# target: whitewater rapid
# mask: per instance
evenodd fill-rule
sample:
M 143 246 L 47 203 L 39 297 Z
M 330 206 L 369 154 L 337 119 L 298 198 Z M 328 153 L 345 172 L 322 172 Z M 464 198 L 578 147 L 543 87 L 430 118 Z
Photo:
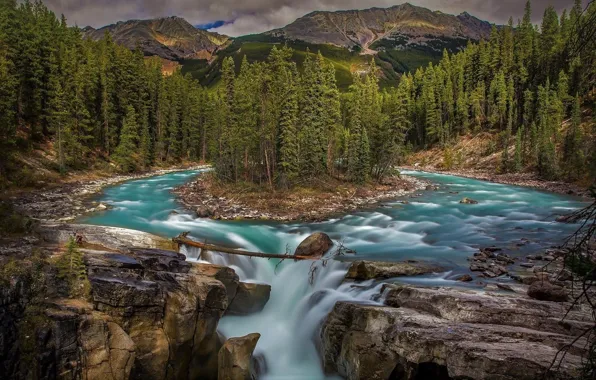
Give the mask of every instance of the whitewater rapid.
M 217 221 L 195 218 L 193 214 L 179 205 L 169 190 L 191 179 L 199 172 L 182 172 L 128 182 L 106 189 L 99 199 L 114 208 L 85 218 L 86 223 L 127 227 L 170 237 L 187 230 L 194 239 L 257 251 L 270 252 L 292 252 L 301 241 L 315 231 L 324 232 L 357 252 L 355 259 L 395 261 L 406 259 L 431 260 L 449 268 L 449 272 L 425 277 L 394 280 L 426 285 L 457 285 L 451 278 L 467 271 L 467 258 L 481 246 L 496 245 L 506 248 L 511 255 L 526 255 L 557 244 L 575 227 L 553 222 L 555 216 L 584 206 L 580 199 L 523 188 L 443 175 L 414 172 L 405 173 L 432 181 L 439 186 L 439 191 L 426 191 L 413 198 L 407 197 L 321 223 L 278 223 L 258 221 Z M 342 282 L 351 258 L 330 261 L 324 268 L 320 262 L 312 282 L 310 278 L 311 263 L 273 260 L 210 253 L 202 259 L 234 268 L 242 281 L 271 284 L 271 298 L 262 312 L 248 316 L 226 316 L 220 321 L 219 332 L 227 337 L 240 336 L 255 332 L 262 333 L 255 352 L 260 364 L 260 379 L 329 379 L 322 371 L 320 355 L 317 349 L 319 329 L 325 317 L 338 299 L 367 303 L 377 303 L 381 284 L 371 282 L 355 284 Z M 464 196 L 480 201 L 478 205 L 463 205 L 458 202 Z M 184 252 L 190 260 L 198 260 L 199 252 L 194 249 Z M 522 239 L 530 239 L 530 244 L 517 245 Z

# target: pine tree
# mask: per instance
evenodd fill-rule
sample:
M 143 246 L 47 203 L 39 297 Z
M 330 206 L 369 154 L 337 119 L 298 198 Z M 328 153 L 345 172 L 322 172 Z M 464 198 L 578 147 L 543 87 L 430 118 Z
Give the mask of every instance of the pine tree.
M 517 131 L 516 136 L 515 149 L 514 164 L 513 168 L 514 172 L 518 172 L 522 171 L 523 167 L 523 141 L 522 141 L 524 133 L 524 126 L 522 125 Z
M 74 298 L 88 295 L 90 288 L 87 278 L 87 274 L 85 265 L 83 261 L 83 254 L 78 248 L 77 244 L 74 238 L 70 237 L 66 245 L 66 250 L 55 264 L 58 270 L 58 278 L 65 281 L 68 287 L 68 292 L 70 297 Z
M 291 82 L 284 100 L 279 122 L 280 138 L 280 164 L 281 176 L 279 180 L 283 187 L 287 186 L 295 181 L 299 173 L 299 152 L 297 126 L 298 106 L 296 88 Z
M 60 82 L 54 82 L 54 93 L 51 101 L 49 105 L 50 113 L 50 125 L 56 136 L 55 146 L 57 145 L 58 158 L 59 168 L 61 173 L 65 173 L 66 167 L 64 146 L 65 134 L 71 128 L 68 128 L 68 123 L 72 120 L 68 111 L 68 106 L 66 98 L 66 95 Z
M 585 157 L 583 149 L 583 136 L 581 127 L 580 101 L 577 94 L 573 104 L 571 123 L 566 136 L 564 148 L 564 162 L 568 180 L 575 180 L 580 179 L 585 168 Z
M 121 171 L 126 172 L 131 172 L 137 169 L 137 162 L 135 155 L 138 129 L 136 119 L 136 114 L 134 109 L 132 106 L 128 106 L 126 116 L 123 121 L 120 137 L 120 141 L 114 153 L 114 160 L 119 166 Z
M 2 173 L 4 164 L 7 159 L 7 153 L 11 150 L 15 140 L 16 130 L 16 121 L 14 109 L 16 102 L 16 89 L 17 81 L 13 74 L 14 68 L 5 51 L 2 45 L 2 41 L 0 38 L 0 163 L 0 176 Z
M 327 148 L 325 125 L 324 95 L 325 91 L 325 87 L 323 65 L 322 57 L 320 53 L 314 59 L 309 57 L 307 52 L 307 58 L 304 63 L 304 71 L 302 81 L 302 93 L 301 116 L 300 116 L 302 127 L 300 133 L 300 140 L 301 172 L 305 175 L 316 176 L 326 172 Z

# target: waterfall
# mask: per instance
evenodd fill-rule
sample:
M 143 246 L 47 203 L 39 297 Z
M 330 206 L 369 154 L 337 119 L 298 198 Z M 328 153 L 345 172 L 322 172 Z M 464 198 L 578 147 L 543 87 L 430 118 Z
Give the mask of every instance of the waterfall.
M 241 281 L 258 282 L 265 282 L 271 285 L 271 296 L 269 301 L 261 312 L 247 316 L 226 316 L 220 321 L 219 332 L 225 337 L 241 336 L 255 332 L 261 333 L 261 337 L 255 350 L 255 356 L 259 359 L 260 379 L 305 379 L 329 379 L 333 378 L 324 375 L 318 350 L 320 328 L 324 320 L 336 302 L 341 300 L 374 303 L 373 297 L 379 294 L 381 284 L 373 286 L 372 282 L 360 283 L 357 288 L 350 283 L 342 283 L 349 264 L 331 259 L 325 266 L 322 262 L 292 261 L 286 260 L 277 266 L 280 260 L 271 260 L 230 255 L 222 253 L 208 252 L 201 256 L 201 261 L 232 267 L 238 274 Z M 190 260 L 197 260 L 199 256 L 198 248 L 181 248 Z M 311 281 L 311 264 L 317 268 Z

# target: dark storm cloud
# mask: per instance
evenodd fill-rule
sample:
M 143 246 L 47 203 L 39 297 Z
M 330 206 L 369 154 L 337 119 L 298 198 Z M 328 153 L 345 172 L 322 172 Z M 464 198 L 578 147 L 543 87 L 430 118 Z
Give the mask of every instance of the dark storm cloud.
M 194 25 L 204 25 L 224 20 L 223 25 L 215 30 L 221 33 L 234 36 L 252 33 L 257 33 L 283 26 L 308 13 L 317 10 L 363 9 L 375 6 L 380 7 L 387 7 L 401 3 L 394 0 L 307 0 L 300 1 L 282 0 L 138 0 L 125 1 L 111 0 L 46 0 L 46 4 L 57 13 L 64 13 L 72 24 L 83 26 L 89 25 L 97 27 L 123 20 L 150 18 L 174 15 L 183 17 Z M 513 17 L 515 22 L 522 17 L 525 0 L 410 0 L 412 4 L 447 13 L 458 14 L 465 11 L 479 18 L 497 23 L 506 23 L 509 17 Z M 558 11 L 572 6 L 573 0 L 534 0 L 532 4 L 534 21 L 540 20 L 545 8 L 551 3 Z

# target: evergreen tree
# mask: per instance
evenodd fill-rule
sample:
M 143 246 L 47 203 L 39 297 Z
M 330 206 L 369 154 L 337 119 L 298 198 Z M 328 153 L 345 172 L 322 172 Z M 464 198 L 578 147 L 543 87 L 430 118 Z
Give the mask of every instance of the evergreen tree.
M 58 270 L 58 278 L 66 282 L 68 289 L 69 296 L 74 298 L 88 295 L 90 288 L 87 278 L 87 274 L 85 265 L 83 261 L 83 254 L 78 248 L 77 244 L 73 237 L 70 237 L 66 245 L 66 250 L 55 264 Z
M 583 149 L 583 136 L 581 127 L 580 101 L 578 96 L 576 96 L 573 105 L 571 124 L 567 131 L 564 148 L 564 162 L 568 180 L 576 180 L 581 177 L 585 167 L 585 157 Z
M 293 83 L 291 83 L 283 104 L 279 122 L 280 138 L 280 163 L 281 177 L 279 179 L 283 186 L 287 186 L 297 179 L 299 172 L 299 151 L 297 126 L 298 106 L 296 89 Z
M 522 138 L 523 140 L 524 129 L 523 124 L 517 131 L 516 136 L 515 149 L 514 164 L 513 168 L 514 172 L 518 172 L 522 171 L 523 167 L 523 145 Z
M 137 139 L 137 129 L 136 114 L 134 109 L 132 106 L 128 106 L 126 116 L 123 121 L 120 137 L 120 141 L 115 151 L 114 156 L 115 161 L 123 172 L 131 172 L 137 169 L 137 161 L 135 155 Z

